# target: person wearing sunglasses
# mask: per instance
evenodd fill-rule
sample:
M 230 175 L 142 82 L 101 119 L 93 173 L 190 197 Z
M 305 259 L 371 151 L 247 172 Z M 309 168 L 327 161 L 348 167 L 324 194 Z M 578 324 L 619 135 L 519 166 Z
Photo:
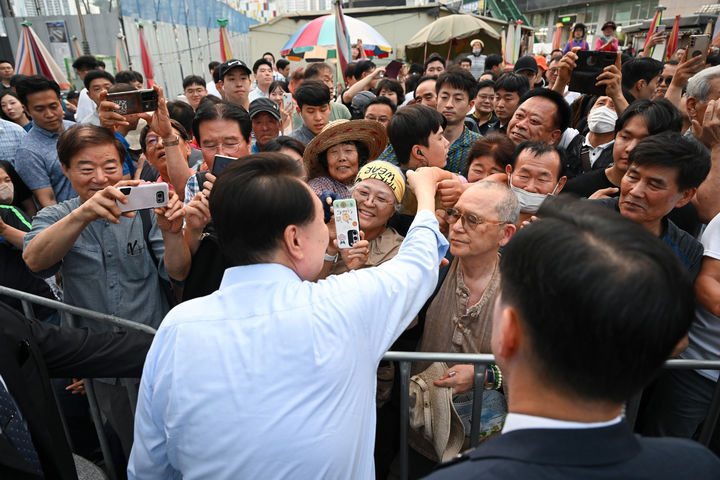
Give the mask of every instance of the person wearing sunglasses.
M 514 234 L 519 213 L 519 204 L 515 195 L 505 184 L 484 180 L 472 185 L 462 194 L 454 207 L 446 209 L 449 232 L 450 252 L 453 257 L 449 266 L 442 269 L 435 296 L 430 301 L 424 320 L 424 329 L 418 352 L 491 353 L 491 321 L 496 299 L 500 292 L 499 249 L 505 246 Z M 474 381 L 474 366 L 469 364 L 449 364 L 444 374 L 433 382 L 437 387 L 452 387 L 454 405 L 465 426 L 465 435 L 469 437 Z M 492 388 L 484 391 L 482 412 L 481 435 L 484 438 L 501 429 L 507 409 L 505 398 L 501 392 Z M 429 473 L 439 460 L 419 433 L 410 430 L 410 457 L 411 479 Z M 427 363 L 415 362 L 412 373 L 418 373 L 428 367 Z
M 668 88 L 672 81 L 674 75 L 678 68 L 679 62 L 675 60 L 671 60 L 664 63 L 662 72 L 658 81 L 653 97 L 653 99 L 664 98 Z

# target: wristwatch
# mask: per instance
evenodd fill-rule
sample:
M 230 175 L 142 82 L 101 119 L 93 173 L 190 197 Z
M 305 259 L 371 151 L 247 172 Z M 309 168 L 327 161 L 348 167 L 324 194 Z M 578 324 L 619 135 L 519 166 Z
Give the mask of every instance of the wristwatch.
M 179 145 L 179 136 L 177 135 L 175 135 L 175 139 L 171 140 L 169 140 L 163 139 L 163 146 L 166 147 L 176 146 Z
M 333 262 L 333 263 L 337 261 L 338 257 L 339 254 L 337 253 L 333 256 L 334 255 L 330 255 L 326 252 L 324 256 L 324 260 L 328 262 Z

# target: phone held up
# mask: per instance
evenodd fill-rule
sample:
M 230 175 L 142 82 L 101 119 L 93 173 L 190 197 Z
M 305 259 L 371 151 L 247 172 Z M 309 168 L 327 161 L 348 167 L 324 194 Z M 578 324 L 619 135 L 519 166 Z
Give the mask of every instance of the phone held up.
M 708 61 L 707 60 L 707 56 L 710 43 L 710 36 L 705 34 L 706 35 L 691 35 L 689 45 L 688 43 L 687 59 L 689 59 L 700 56 L 702 57 L 704 62 Z
M 236 160 L 236 158 L 220 155 L 215 155 L 212 168 L 211 173 L 216 177 L 232 162 Z
M 126 204 L 117 201 L 118 206 L 122 212 L 126 212 L 146 209 L 163 207 L 167 205 L 169 198 L 168 184 L 163 181 L 158 183 L 148 183 L 135 186 L 124 186 L 118 187 L 118 190 L 125 195 L 128 201 Z
M 597 76 L 603 72 L 604 68 L 615 63 L 617 55 L 615 52 L 595 51 L 584 51 L 582 50 L 577 52 L 578 58 L 576 62 L 576 67 L 573 71 L 570 80 L 568 88 L 570 91 L 599 96 L 605 95 L 605 86 L 596 86 Z
M 153 89 L 144 89 L 125 92 L 111 93 L 107 94 L 107 100 L 118 104 L 121 108 L 115 112 L 123 115 L 147 112 L 157 110 L 158 106 L 158 93 Z
M 360 231 L 357 213 L 356 201 L 353 199 L 342 199 L 333 201 L 333 205 L 335 220 L 335 224 L 337 240 L 339 249 L 347 249 L 352 248 L 355 243 L 360 240 Z

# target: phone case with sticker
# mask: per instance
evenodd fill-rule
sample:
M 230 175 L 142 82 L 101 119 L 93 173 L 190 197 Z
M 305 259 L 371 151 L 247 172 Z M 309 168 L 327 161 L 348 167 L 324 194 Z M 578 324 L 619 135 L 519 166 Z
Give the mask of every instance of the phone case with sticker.
M 360 240 L 360 231 L 357 213 L 356 201 L 353 199 L 340 199 L 333 202 L 337 240 L 339 249 L 350 249 L 356 242 Z

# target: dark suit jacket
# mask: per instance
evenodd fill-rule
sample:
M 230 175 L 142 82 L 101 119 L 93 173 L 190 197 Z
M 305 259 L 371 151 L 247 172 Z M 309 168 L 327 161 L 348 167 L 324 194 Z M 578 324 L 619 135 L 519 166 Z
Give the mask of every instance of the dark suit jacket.
M 720 478 L 720 460 L 702 445 L 686 439 L 664 438 L 644 438 L 634 435 L 626 423 L 622 422 L 616 425 L 602 428 L 577 430 L 557 429 L 536 429 L 518 430 L 493 437 L 476 449 L 442 466 L 427 478 L 438 479 L 635 479 L 685 479 L 700 480 Z
M 39 455 L 46 479 L 76 479 L 77 475 L 70 449 L 67 443 L 57 407 L 51 390 L 50 377 L 72 377 L 81 378 L 104 377 L 140 377 L 145 357 L 152 341 L 152 335 L 138 332 L 119 333 L 107 332 L 92 332 L 86 329 L 62 328 L 49 324 L 28 320 L 6 305 L 0 302 L 0 374 L 27 424 L 35 447 Z M 38 478 L 4 435 L 0 435 L 0 479 L 33 479 Z

